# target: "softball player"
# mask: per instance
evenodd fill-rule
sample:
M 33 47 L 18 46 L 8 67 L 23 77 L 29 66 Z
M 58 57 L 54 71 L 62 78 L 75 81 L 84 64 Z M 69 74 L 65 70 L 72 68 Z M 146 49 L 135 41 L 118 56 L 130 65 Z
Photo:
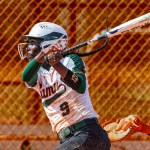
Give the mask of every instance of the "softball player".
M 93 108 L 89 95 L 88 90 L 88 84 L 86 74 L 85 65 L 82 59 L 78 55 L 74 54 L 70 54 L 66 56 L 62 56 L 61 51 L 67 47 L 68 41 L 68 36 L 65 30 L 60 26 L 56 24 L 48 22 L 41 22 L 34 25 L 28 35 L 23 35 L 22 37 L 23 43 L 18 44 L 19 53 L 22 59 L 28 59 L 29 61 L 22 74 L 22 79 L 25 83 L 28 88 L 32 88 L 38 92 L 41 97 L 43 106 L 47 116 L 51 124 L 53 132 L 57 132 L 58 137 L 60 140 L 60 144 L 56 150 L 92 150 L 110 150 L 110 142 L 108 138 L 107 134 L 101 127 L 98 121 L 98 115 Z

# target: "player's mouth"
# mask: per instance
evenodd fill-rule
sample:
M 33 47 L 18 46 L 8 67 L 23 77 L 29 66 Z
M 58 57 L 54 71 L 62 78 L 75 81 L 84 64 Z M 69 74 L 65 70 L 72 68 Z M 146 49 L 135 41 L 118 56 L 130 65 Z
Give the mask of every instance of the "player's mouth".
M 31 54 L 29 54 L 28 53 L 27 58 L 29 61 L 33 59 L 35 57 Z

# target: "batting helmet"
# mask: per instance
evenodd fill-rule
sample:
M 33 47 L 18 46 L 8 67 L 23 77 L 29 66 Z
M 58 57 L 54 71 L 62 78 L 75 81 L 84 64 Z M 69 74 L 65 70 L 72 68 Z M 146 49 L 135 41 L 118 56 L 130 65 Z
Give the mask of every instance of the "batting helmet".
M 18 50 L 20 55 L 22 59 L 25 58 L 24 53 L 25 47 L 25 43 L 28 43 L 29 39 L 41 39 L 41 44 L 40 42 L 39 49 L 41 50 L 51 45 L 55 45 L 55 44 L 58 40 L 62 47 L 62 49 L 65 49 L 67 47 L 68 43 L 68 37 L 67 33 L 64 28 L 59 25 L 55 24 L 56 23 L 46 22 L 40 22 L 36 24 L 31 28 L 29 34 L 25 35 L 24 34 L 21 38 L 24 43 L 22 43 L 18 44 Z

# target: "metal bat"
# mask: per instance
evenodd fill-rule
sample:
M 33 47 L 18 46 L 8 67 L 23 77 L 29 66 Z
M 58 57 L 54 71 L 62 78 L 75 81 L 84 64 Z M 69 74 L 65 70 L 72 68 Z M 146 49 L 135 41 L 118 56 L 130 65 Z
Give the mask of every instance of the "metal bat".
M 104 38 L 110 38 L 120 34 L 122 34 L 129 31 L 133 31 L 138 28 L 140 27 L 144 27 L 145 25 L 149 25 L 150 23 L 150 13 L 148 13 L 146 14 L 141 16 L 124 23 L 106 32 L 99 36 L 85 42 L 79 44 L 70 48 L 66 49 L 62 52 L 64 56 L 65 55 L 69 53 L 72 53 L 72 51 L 80 48 L 87 45 L 94 43 L 96 41 L 100 40 Z M 96 52 L 104 48 L 106 45 L 108 41 L 108 39 L 103 46 L 101 48 L 97 49 L 97 51 Z M 81 53 L 83 54 L 77 53 L 80 56 L 86 56 L 86 53 Z M 94 52 L 93 50 L 92 52 L 88 52 L 91 54 L 95 53 Z

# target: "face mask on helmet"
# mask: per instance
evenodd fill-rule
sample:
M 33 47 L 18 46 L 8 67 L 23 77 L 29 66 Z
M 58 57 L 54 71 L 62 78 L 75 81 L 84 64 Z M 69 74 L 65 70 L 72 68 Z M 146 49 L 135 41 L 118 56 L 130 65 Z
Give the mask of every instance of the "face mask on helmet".
M 26 43 L 19 43 L 18 46 L 19 56 L 20 54 L 21 59 L 28 58 L 29 54 L 29 52 L 31 56 L 31 52 L 28 51 L 31 51 L 29 47 L 31 46 L 29 45 L 34 45 L 35 46 L 34 49 L 34 54 L 32 49 L 32 55 L 36 56 L 40 51 L 40 44 L 43 40 L 44 39 L 36 38 L 32 38 L 26 37 L 22 40 Z M 36 46 L 36 51 L 35 49 Z
M 27 57 L 27 55 L 25 55 L 25 51 L 27 51 L 27 47 L 30 42 L 28 42 L 28 39 L 32 38 L 37 39 L 41 39 L 41 42 L 37 45 L 40 51 L 45 48 L 49 46 L 54 45 L 58 47 L 62 50 L 63 50 L 67 47 L 68 43 L 68 37 L 66 31 L 60 26 L 56 24 L 49 22 L 42 22 L 35 24 L 32 28 L 28 35 L 26 35 L 22 36 L 22 41 L 23 39 L 24 43 L 19 43 L 18 45 L 18 49 L 21 59 L 23 59 Z

